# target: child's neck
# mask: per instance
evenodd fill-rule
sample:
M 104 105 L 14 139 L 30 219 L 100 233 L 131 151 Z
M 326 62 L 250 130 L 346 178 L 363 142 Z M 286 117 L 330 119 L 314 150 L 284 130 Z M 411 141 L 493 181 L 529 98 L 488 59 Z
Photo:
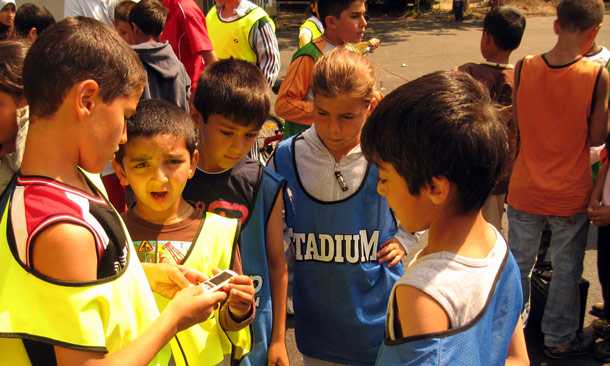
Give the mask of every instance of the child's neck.
M 338 47 L 346 44 L 347 43 L 343 41 L 336 35 L 334 33 L 325 31 L 324 35 L 323 35 L 326 40 L 333 45 Z
M 56 127 L 62 122 L 57 118 L 53 118 L 45 119 L 33 117 L 30 123 L 27 136 L 27 141 L 23 157 L 21 168 L 21 174 L 26 175 L 42 176 L 51 178 L 71 186 L 93 194 L 91 189 L 78 169 L 79 158 L 79 154 L 78 150 L 75 146 L 68 143 L 65 137 L 71 135 L 70 131 Z
M 474 258 L 485 258 L 493 247 L 497 238 L 495 232 L 491 227 L 484 219 L 479 210 L 476 214 L 460 215 L 453 215 L 441 217 L 434 223 L 430 226 L 427 246 L 424 250 L 422 254 L 429 254 L 442 251 L 452 252 L 462 256 Z
M 545 58 L 551 65 L 555 66 L 559 66 L 566 65 L 582 57 L 582 52 L 579 41 L 573 37 L 567 36 L 560 36 L 554 48 L 545 54 Z
M 498 52 L 496 53 L 488 56 L 486 59 L 487 62 L 505 65 L 509 64 L 509 61 L 511 52 Z
M 136 204 L 133 209 L 136 216 L 145 221 L 157 225 L 170 225 L 182 222 L 193 214 L 194 208 L 187 202 L 184 199 L 180 198 L 176 204 L 164 211 L 155 211 L 141 204 Z
M 226 172 L 232 168 L 226 169 L 218 166 L 216 163 L 208 161 L 204 158 L 205 154 L 201 154 L 200 157 L 198 164 L 198 168 L 204 172 L 206 173 L 210 173 L 214 174 Z
M 221 16 L 224 18 L 228 18 L 236 15 L 236 10 L 239 5 L 241 1 L 242 0 L 235 2 L 230 2 L 221 7 L 220 12 Z

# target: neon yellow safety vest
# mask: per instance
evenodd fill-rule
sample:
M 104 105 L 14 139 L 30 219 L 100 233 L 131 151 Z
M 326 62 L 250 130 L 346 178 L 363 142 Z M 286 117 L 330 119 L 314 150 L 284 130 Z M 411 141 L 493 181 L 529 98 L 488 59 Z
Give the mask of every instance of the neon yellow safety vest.
M 257 55 L 250 44 L 250 34 L 254 26 L 259 20 L 264 19 L 270 23 L 275 31 L 275 24 L 265 11 L 259 7 L 255 7 L 242 17 L 231 22 L 227 22 L 220 19 L 215 5 L 209 12 L 206 18 L 209 37 L 211 39 L 216 56 L 220 59 L 234 58 L 244 60 L 253 63 L 257 63 Z
M 225 332 L 221 327 L 219 321 L 219 309 L 209 319 L 178 334 L 171 343 L 172 349 L 177 366 L 186 365 L 216 365 L 221 363 L 227 355 L 232 355 L 237 359 L 243 358 L 251 349 L 252 339 L 250 327 L 234 332 Z M 228 269 L 232 266 L 234 247 L 238 234 L 238 220 L 226 218 L 212 213 L 206 213 L 205 219 L 198 235 L 192 245 L 183 265 L 209 276 L 213 276 L 213 269 Z M 169 301 L 165 298 L 154 294 L 160 309 L 163 310 Z M 177 355 L 185 354 L 188 363 L 184 363 Z
M 306 29 L 310 31 L 312 35 L 311 41 L 312 41 L 322 36 L 323 32 L 324 31 L 319 28 L 319 26 L 315 21 L 310 18 L 309 18 L 300 26 L 300 30 L 302 29 Z M 304 45 L 300 45 L 300 47 L 306 46 Z
M 21 339 L 31 339 L 75 349 L 113 353 L 122 349 L 141 335 L 159 316 L 158 309 L 130 238 L 126 234 L 128 251 L 126 268 L 115 278 L 105 279 L 85 284 L 68 284 L 52 283 L 28 271 L 21 263 L 9 243 L 8 220 L 10 209 L 10 200 L 6 199 L 1 208 L 0 231 L 0 352 L 3 364 L 19 366 L 31 364 Z M 169 347 L 164 347 L 149 364 L 167 366 L 171 356 Z M 128 233 L 123 224 L 123 230 Z

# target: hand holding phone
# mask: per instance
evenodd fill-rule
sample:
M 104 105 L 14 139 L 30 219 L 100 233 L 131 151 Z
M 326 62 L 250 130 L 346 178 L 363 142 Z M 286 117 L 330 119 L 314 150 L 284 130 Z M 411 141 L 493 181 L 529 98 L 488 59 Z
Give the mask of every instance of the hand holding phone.
M 206 292 L 213 292 L 217 291 L 221 289 L 229 283 L 233 277 L 238 276 L 235 272 L 227 269 L 222 271 L 205 281 L 200 285 Z

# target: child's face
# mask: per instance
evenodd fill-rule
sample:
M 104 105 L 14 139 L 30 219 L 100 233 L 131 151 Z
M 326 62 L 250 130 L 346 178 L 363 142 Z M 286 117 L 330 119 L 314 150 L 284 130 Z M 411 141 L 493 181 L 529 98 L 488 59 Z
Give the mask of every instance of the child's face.
M 113 158 L 115 153 L 118 149 L 119 144 L 127 142 L 125 119 L 134 114 L 142 91 L 140 90 L 130 96 L 119 97 L 108 103 L 104 103 L 99 95 L 95 97 L 91 103 L 94 107 L 82 113 L 86 113 L 87 115 L 85 123 L 80 123 L 79 136 L 74 136 L 79 145 L 79 165 L 85 169 L 93 173 L 100 172 Z
M 315 128 L 318 135 L 324 144 L 331 153 L 344 154 L 348 153 L 351 149 L 359 144 L 361 131 L 364 124 L 372 108 L 372 104 L 362 100 L 361 98 L 344 95 L 336 97 L 327 97 L 320 95 L 314 96 Z
M 14 98 L 10 95 L 4 92 L 0 91 L 0 145 L 10 144 L 14 143 L 18 131 L 16 116 L 17 104 Z
M 122 39 L 124 40 L 129 44 L 133 44 L 133 31 L 131 25 L 127 22 L 121 20 L 117 20 L 114 22 L 115 28 Z
M 365 18 L 366 8 L 364 1 L 353 1 L 348 9 L 346 9 L 341 13 L 339 19 L 332 16 L 328 17 L 327 27 L 331 29 L 336 35 L 339 40 L 345 43 L 357 43 L 362 41 L 367 25 Z
M 124 157 L 121 165 L 113 163 L 122 185 L 131 187 L 135 195 L 138 211 L 146 216 L 147 213 L 153 213 L 152 217 L 162 217 L 169 218 L 176 214 L 180 206 L 182 193 L 189 178 L 193 176 L 197 164 L 198 154 L 196 150 L 192 157 L 187 148 L 185 138 L 169 134 L 162 134 L 151 137 L 136 137 L 131 139 L 124 146 Z
M 11 4 L 6 4 L 0 11 L 0 23 L 1 23 L 6 26 L 13 26 L 16 10 L 15 5 Z
M 201 146 L 201 162 L 198 166 L 207 171 L 216 172 L 231 169 L 248 153 L 256 141 L 260 128 L 254 125 L 244 126 L 236 123 L 220 115 L 213 114 L 208 119 L 207 123 L 199 123 L 199 127 Z
M 409 232 L 414 232 L 428 229 L 430 222 L 430 217 L 433 212 L 433 208 L 424 191 L 426 188 L 422 188 L 419 195 L 412 195 L 409 190 L 405 180 L 396 170 L 392 164 L 384 162 L 379 162 L 379 177 L 377 186 L 377 190 L 379 194 L 387 199 L 389 205 L 393 211 L 401 225 Z

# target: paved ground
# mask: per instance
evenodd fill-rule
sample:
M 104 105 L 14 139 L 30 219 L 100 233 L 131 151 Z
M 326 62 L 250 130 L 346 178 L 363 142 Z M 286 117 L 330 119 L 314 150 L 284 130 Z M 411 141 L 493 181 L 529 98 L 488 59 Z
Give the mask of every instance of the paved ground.
M 370 56 L 379 69 L 380 86 L 386 94 L 406 81 L 430 72 L 449 69 L 466 62 L 480 60 L 479 42 L 482 23 L 478 21 L 467 21 L 461 24 L 452 23 L 448 15 L 429 17 L 424 19 L 412 20 L 385 18 L 374 18 L 370 20 L 367 36 L 380 38 L 383 46 Z M 527 20 L 527 30 L 520 49 L 514 54 L 513 61 L 527 54 L 544 52 L 553 46 L 555 39 L 552 26 L 554 18 L 550 17 L 534 17 Z M 594 244 L 590 244 L 586 254 L 584 275 L 591 283 L 588 299 L 588 309 L 592 303 L 601 301 L 601 295 L 596 273 L 596 253 Z M 533 365 L 598 365 L 602 364 L 589 357 L 561 362 L 551 362 L 542 355 L 540 340 L 530 337 L 528 343 Z M 286 71 L 289 60 L 296 47 L 296 26 L 285 26 L 278 31 L 282 60 L 282 74 Z M 288 334 L 288 345 L 292 365 L 302 365 L 302 360 L 294 344 L 294 329 L 290 328 Z M 598 40 L 600 44 L 610 45 L 610 31 L 606 28 L 599 33 Z M 591 322 L 592 318 L 588 314 L 585 320 L 585 326 Z M 604 24 L 610 24 L 610 16 L 607 12 Z M 594 243 L 596 238 L 590 238 L 590 243 Z

